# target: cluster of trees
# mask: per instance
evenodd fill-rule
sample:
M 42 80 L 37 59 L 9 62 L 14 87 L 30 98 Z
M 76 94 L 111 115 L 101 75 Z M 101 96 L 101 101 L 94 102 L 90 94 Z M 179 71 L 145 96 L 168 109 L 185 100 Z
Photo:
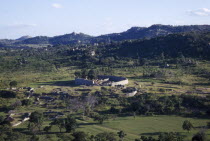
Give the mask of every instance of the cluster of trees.
M 95 106 L 98 104 L 98 100 L 96 96 L 86 96 L 88 97 L 74 98 L 68 98 L 64 99 L 64 103 L 65 103 L 67 109 L 71 110 L 71 112 L 78 112 L 78 111 L 82 112 L 83 118 L 85 117 L 83 116 L 90 116 L 90 115 L 94 110 Z
M 13 140 L 20 141 L 26 141 L 27 139 L 26 135 L 22 133 L 14 131 L 11 127 L 11 126 L 4 124 L 5 125 L 0 125 L 0 140 L 3 141 L 15 141 Z
M 84 69 L 80 71 L 76 71 L 75 73 L 75 77 L 80 78 L 84 78 L 91 79 L 92 80 L 97 78 L 99 74 L 99 71 L 97 70 L 92 69 L 88 70 Z
M 43 127 L 45 128 L 43 129 L 45 132 L 49 132 L 51 130 L 51 126 L 55 125 L 60 129 L 60 133 L 64 127 L 67 133 L 69 133 L 74 131 L 77 127 L 78 126 L 75 118 L 70 115 L 68 115 L 67 118 L 61 119 L 55 119 L 52 123 L 51 121 L 50 126 Z M 39 132 L 40 132 L 44 122 L 44 118 L 43 113 L 36 111 L 34 112 L 32 112 L 30 116 L 29 124 L 28 125 L 28 129 L 31 133 L 35 134 Z
M 168 132 L 170 133 L 160 133 L 157 140 L 156 138 L 149 136 L 151 137 L 141 136 L 140 139 L 135 139 L 135 141 L 184 141 L 184 139 L 180 134 L 172 132 Z
M 94 136 L 95 135 L 91 135 L 87 133 L 81 131 L 77 131 L 71 134 L 66 135 L 60 134 L 56 135 L 58 136 L 58 139 L 59 137 L 61 141 L 118 141 L 118 140 L 115 134 L 111 132 L 103 132 L 98 134 Z
M 182 95 L 162 96 L 158 96 L 154 94 L 147 94 L 149 93 L 134 96 L 129 98 L 116 96 L 112 89 L 108 89 L 102 86 L 101 91 L 97 91 L 91 96 L 86 96 L 78 98 L 68 98 L 63 101 L 66 105 L 65 107 L 73 112 L 82 112 L 84 116 L 88 116 L 97 119 L 104 119 L 100 115 L 94 114 L 93 115 L 95 106 L 99 106 L 103 105 L 111 108 L 102 112 L 105 114 L 126 114 L 124 113 L 131 114 L 131 113 L 135 116 L 136 114 L 141 115 L 170 115 L 172 114 L 190 116 L 188 115 L 195 116 L 200 116 L 209 115 L 209 97 L 203 97 L 192 95 Z
M 173 132 L 169 132 L 167 133 L 160 133 L 157 139 L 151 136 L 150 137 L 142 136 L 141 135 L 140 139 L 135 139 L 135 141 L 184 141 L 184 137 L 179 134 L 180 133 Z M 203 131 L 199 132 L 192 137 L 192 141 L 206 141 L 206 136 L 205 132 L 201 132 Z
M 117 141 L 116 135 L 113 133 L 103 132 L 105 133 L 100 133 L 94 136 L 95 135 L 91 135 L 84 132 L 76 131 L 75 130 L 78 126 L 78 124 L 74 116 L 69 115 L 67 118 L 61 118 L 55 119 L 51 122 L 49 126 L 46 126 L 42 129 L 47 133 L 49 133 L 51 130 L 52 126 L 56 126 L 59 128 L 60 134 L 58 134 L 58 138 L 62 139 L 60 140 L 77 141 L 108 141 L 106 140 L 113 141 Z M 42 125 L 43 127 L 44 118 L 43 114 L 40 112 L 36 111 L 32 113 L 31 113 L 29 122 L 28 126 L 28 130 L 34 135 L 30 138 L 33 138 L 37 140 L 39 140 L 39 137 L 35 135 L 41 131 Z M 123 139 L 126 135 L 123 131 L 119 131 L 118 134 L 119 137 L 121 141 L 123 141 Z M 66 134 L 64 135 L 60 133 L 62 133 L 62 129 L 63 129 L 67 130 L 65 132 L 71 134 Z M 103 122 L 98 116 L 98 119 L 99 123 Z M 101 115 L 101 118 L 103 118 L 104 121 L 107 117 L 102 117 Z
M 102 45 L 101 45 L 96 48 L 92 46 L 87 47 L 82 45 L 80 46 L 74 45 L 70 46 L 66 45 L 44 48 L 34 48 L 20 49 L 0 48 L 2 50 L 0 53 L 0 63 L 1 67 L 0 69 L 2 72 L 9 71 L 25 70 L 42 71 L 40 72 L 49 71 L 53 71 L 60 67 L 73 66 L 77 66 L 85 68 L 96 68 L 96 66 L 114 66 L 118 67 L 129 66 L 133 66 L 144 65 L 146 61 L 145 60 L 151 59 L 162 60 L 168 58 L 182 58 L 182 56 L 189 58 L 193 58 L 189 60 L 187 59 L 182 60 L 185 64 L 189 63 L 191 64 L 196 62 L 190 60 L 199 58 L 202 59 L 210 59 L 209 56 L 210 51 L 209 46 L 210 39 L 209 38 L 209 33 L 183 33 L 181 34 L 174 34 L 162 37 L 153 38 L 149 40 L 148 39 L 131 41 L 126 41 Z M 92 47 L 98 53 L 93 56 L 88 55 Z M 27 40 L 33 40 L 32 38 Z
M 135 114 L 147 115 L 158 114 L 190 114 L 189 111 L 191 111 L 191 114 L 195 114 L 195 116 L 203 115 L 201 114 L 203 113 L 196 113 L 196 109 L 198 110 L 207 111 L 202 114 L 208 114 L 208 103 L 206 106 L 206 102 L 210 101 L 209 100 L 208 98 L 205 98 L 197 96 L 186 95 L 174 96 L 176 95 L 168 96 L 162 96 L 160 97 L 155 95 L 149 94 L 144 94 L 142 95 L 141 95 L 133 97 L 126 99 L 123 102 L 121 99 L 121 106 L 122 104 L 125 108 L 121 111 L 133 112 L 135 116 Z

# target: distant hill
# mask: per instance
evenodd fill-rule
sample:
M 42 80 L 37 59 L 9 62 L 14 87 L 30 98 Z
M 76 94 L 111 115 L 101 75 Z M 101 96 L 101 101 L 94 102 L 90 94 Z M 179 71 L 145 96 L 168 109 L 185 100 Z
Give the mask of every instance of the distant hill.
M 15 44 L 42 44 L 61 45 L 79 45 L 84 44 L 105 43 L 109 43 L 112 41 L 121 41 L 128 40 L 141 39 L 145 38 L 148 39 L 160 36 L 165 36 L 170 34 L 186 32 L 205 32 L 210 31 L 210 25 L 197 25 L 183 26 L 179 26 L 163 25 L 157 24 L 149 27 L 133 27 L 124 32 L 120 33 L 116 33 L 98 36 L 95 37 L 81 33 L 74 33 L 57 36 L 53 37 L 41 36 L 34 37 L 32 38 L 28 36 L 24 36 L 16 40 L 0 40 L 1 45 L 2 44 Z
M 20 44 L 49 44 L 49 41 L 50 37 L 44 36 L 39 36 L 31 38 L 30 38 L 23 40 L 17 43 Z
M 6 46 L 16 43 L 18 41 L 6 39 L 0 39 L 0 47 Z
M 195 32 L 210 31 L 210 25 L 200 25 L 182 26 L 175 26 L 165 25 L 155 24 L 157 25 L 153 25 L 147 28 L 145 27 L 133 27 L 126 31 L 121 33 L 110 34 L 106 35 L 99 36 L 98 38 L 104 38 L 115 41 L 129 40 L 136 39 L 149 38 L 153 38 L 159 36 L 165 36 L 170 34 L 186 32 Z
M 181 33 L 173 34 L 165 36 L 157 37 L 151 39 L 128 41 L 123 42 L 115 47 L 113 45 L 107 48 L 112 48 L 111 52 L 107 52 L 104 54 L 110 54 L 114 52 L 115 52 L 115 56 L 127 57 L 142 58 L 158 58 L 164 55 L 165 57 L 170 58 L 174 58 L 182 56 L 189 57 L 193 58 L 210 59 L 210 32 L 200 33 L 192 32 L 188 32 L 190 33 Z M 104 49 L 108 51 L 110 50 Z
M 26 35 L 28 36 L 23 36 L 15 40 L 22 41 L 33 37 Z
M 82 44 L 86 43 L 90 43 L 91 38 L 93 38 L 92 36 L 81 33 L 78 34 L 74 32 L 73 33 L 59 36 L 55 36 L 55 37 L 49 39 L 49 43 L 54 45 L 65 44 L 63 45 L 70 44 L 77 44 L 84 43 Z

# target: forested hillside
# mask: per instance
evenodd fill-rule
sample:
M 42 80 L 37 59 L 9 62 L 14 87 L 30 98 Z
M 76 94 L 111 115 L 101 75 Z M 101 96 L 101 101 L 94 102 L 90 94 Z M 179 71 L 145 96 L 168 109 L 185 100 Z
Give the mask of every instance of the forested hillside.
M 46 71 L 49 70 L 53 70 L 54 68 L 68 66 L 73 66 L 77 65 L 81 67 L 86 65 L 90 67 L 92 66 L 87 64 L 100 65 L 110 65 L 114 66 L 120 63 L 124 64 L 126 67 L 126 60 L 132 60 L 135 62 L 134 65 L 139 65 L 138 61 L 139 62 L 145 59 L 161 59 L 163 58 L 174 59 L 183 57 L 204 60 L 209 60 L 210 58 L 209 54 L 210 54 L 210 32 L 200 33 L 196 33 L 192 32 L 188 33 L 173 34 L 162 37 L 157 37 L 150 39 L 144 39 L 129 41 L 118 42 L 109 44 L 103 44 L 96 46 L 88 45 L 90 46 L 73 46 L 57 45 L 52 47 L 44 48 L 34 48 L 22 49 L 2 47 L 0 52 L 1 56 L 1 71 L 14 70 L 22 69 L 26 69 L 33 70 L 33 69 Z M 91 55 L 91 52 L 94 52 L 94 55 Z

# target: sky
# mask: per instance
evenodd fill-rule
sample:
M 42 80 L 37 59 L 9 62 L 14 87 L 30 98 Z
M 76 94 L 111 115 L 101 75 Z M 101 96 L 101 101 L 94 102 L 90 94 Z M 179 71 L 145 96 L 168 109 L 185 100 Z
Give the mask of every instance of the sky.
M 0 0 L 0 39 L 15 39 L 25 35 L 34 36 L 53 36 L 71 33 L 73 32 L 80 33 L 80 32 L 95 36 L 103 34 L 123 32 L 134 26 L 147 27 L 154 24 L 177 25 L 210 24 L 210 0 Z

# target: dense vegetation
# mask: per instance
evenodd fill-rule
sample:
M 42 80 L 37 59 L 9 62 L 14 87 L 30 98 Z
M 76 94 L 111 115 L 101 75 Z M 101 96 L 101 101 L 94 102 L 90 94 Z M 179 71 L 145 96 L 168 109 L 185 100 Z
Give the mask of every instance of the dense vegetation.
M 2 41 L 0 51 L 0 134 L 0 140 L 5 141 L 14 139 L 36 141 L 40 140 L 81 141 L 115 141 L 119 140 L 152 141 L 182 141 L 186 140 L 203 141 L 209 139 L 209 131 L 210 99 L 209 95 L 210 69 L 209 63 L 210 59 L 210 34 L 207 30 L 208 26 L 173 27 L 169 26 L 155 25 L 148 28 L 133 28 L 119 36 L 115 34 L 97 37 L 93 37 L 83 34 L 69 34 L 52 38 L 44 37 L 34 37 L 36 38 L 25 37 L 14 44 L 18 44 L 21 42 L 25 44 L 47 44 L 51 43 L 55 46 L 48 45 L 47 47 L 35 48 L 22 46 L 21 48 L 5 45 L 7 40 Z M 93 80 L 97 80 L 97 76 L 102 74 L 111 75 L 120 75 L 129 79 L 129 83 L 128 87 L 120 86 L 113 87 L 107 86 L 102 87 L 98 86 L 76 86 L 73 82 L 74 77 L 85 78 Z M 166 120 L 164 125 L 151 125 L 158 127 L 154 132 L 150 130 L 146 133 L 139 131 L 139 122 L 143 127 L 160 119 Z M 180 123 L 174 128 L 169 128 L 168 118 L 175 118 Z M 133 91 L 137 91 L 137 95 L 129 97 L 125 94 Z M 141 121 L 146 121 L 147 117 L 153 120 L 146 123 L 141 123 Z M 148 33 L 151 28 L 153 32 L 149 34 Z M 159 28 L 164 30 L 159 33 Z M 15 125 L 20 122 L 21 125 Z M 116 128 L 114 125 L 120 125 Z

